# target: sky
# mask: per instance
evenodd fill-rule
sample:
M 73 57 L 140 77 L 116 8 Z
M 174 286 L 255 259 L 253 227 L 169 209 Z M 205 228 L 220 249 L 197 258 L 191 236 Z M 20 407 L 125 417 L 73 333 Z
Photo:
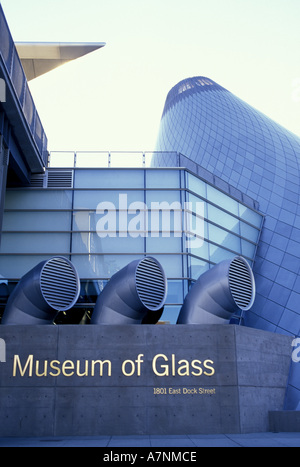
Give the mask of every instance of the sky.
M 168 91 L 182 79 L 194 76 L 209 77 L 294 133 L 300 134 L 300 0 L 84 0 L 2 0 L 1 3 L 15 41 L 106 42 L 105 47 L 34 80 L 29 85 L 48 138 L 48 148 L 53 151 L 150 151 L 154 149 L 162 112 Z

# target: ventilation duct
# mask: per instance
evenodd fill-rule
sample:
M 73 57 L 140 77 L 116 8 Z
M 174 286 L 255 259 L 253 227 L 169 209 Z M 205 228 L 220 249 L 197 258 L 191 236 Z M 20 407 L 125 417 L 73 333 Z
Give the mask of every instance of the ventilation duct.
M 72 263 L 63 257 L 54 257 L 49 260 L 42 262 L 26 274 L 20 281 L 9 298 L 1 323 L 5 325 L 23 325 L 52 324 L 55 317 L 59 311 L 66 311 L 73 307 L 78 299 L 80 291 L 80 281 L 76 270 Z
M 186 297 L 178 318 L 177 324 L 228 324 L 233 314 L 239 310 L 247 311 L 252 307 L 255 299 L 255 280 L 251 269 L 247 261 L 242 257 L 236 257 L 232 260 L 227 260 L 220 263 L 199 277 Z
M 99 296 L 92 315 L 91 324 L 140 324 L 144 322 L 155 324 L 161 315 L 166 298 L 167 290 L 167 280 L 162 267 L 158 261 L 151 257 L 147 257 L 141 260 L 137 260 L 132 262 L 114 275 Z

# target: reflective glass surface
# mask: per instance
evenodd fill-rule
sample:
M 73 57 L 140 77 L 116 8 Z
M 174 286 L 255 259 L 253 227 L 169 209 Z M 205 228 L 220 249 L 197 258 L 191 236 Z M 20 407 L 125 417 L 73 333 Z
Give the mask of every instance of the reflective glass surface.
M 169 287 L 166 309 L 162 320 L 174 324 L 190 283 L 219 261 L 241 254 L 253 261 L 259 235 L 262 216 L 251 208 L 239 202 L 192 173 L 182 169 L 94 169 L 74 169 L 73 186 L 68 189 L 56 189 L 55 182 L 59 177 L 57 170 L 53 179 L 49 168 L 47 180 L 52 180 L 51 188 L 35 188 L 11 189 L 7 191 L 4 221 L 4 228 L 0 255 L 2 277 L 16 281 L 43 258 L 60 255 L 70 258 L 76 266 L 83 285 L 79 306 L 93 305 L 99 285 L 110 279 L 112 275 L 132 261 L 150 255 L 160 261 L 167 275 Z

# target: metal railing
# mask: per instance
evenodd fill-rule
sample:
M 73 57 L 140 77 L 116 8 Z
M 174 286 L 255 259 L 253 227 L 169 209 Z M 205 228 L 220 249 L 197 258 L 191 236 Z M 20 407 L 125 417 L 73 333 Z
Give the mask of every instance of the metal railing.
M 166 168 L 183 167 L 195 174 L 207 183 L 215 187 L 254 210 L 259 211 L 259 204 L 258 202 L 225 181 L 207 170 L 182 154 L 174 151 L 91 151 L 53 151 L 49 153 L 48 168 L 142 168 L 153 167 L 157 168 L 162 167 Z
M 177 152 L 169 152 L 165 151 L 155 152 L 151 151 L 147 152 L 143 151 L 80 151 L 53 151 L 49 153 L 48 167 L 53 168 L 63 167 L 74 168 L 131 168 L 136 167 L 140 168 L 145 167 L 150 167 L 153 156 L 163 156 L 171 162 L 170 166 L 178 167 L 179 155 Z
M 1 5 L 0 6 L 0 58 L 6 68 L 8 76 L 12 83 L 17 98 L 21 108 L 39 152 L 42 157 L 45 165 L 47 161 L 45 161 L 47 144 L 47 138 L 28 86 L 27 80 L 18 54 L 12 37 Z

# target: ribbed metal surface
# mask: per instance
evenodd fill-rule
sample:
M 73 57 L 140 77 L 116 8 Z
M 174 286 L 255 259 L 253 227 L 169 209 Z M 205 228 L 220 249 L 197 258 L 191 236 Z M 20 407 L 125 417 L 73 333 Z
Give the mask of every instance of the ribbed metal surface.
M 72 188 L 73 186 L 73 172 L 69 170 L 70 171 L 48 171 L 48 185 L 47 183 L 48 188 Z
M 252 274 L 250 268 L 245 261 L 241 258 L 235 258 L 232 262 L 229 268 L 229 283 L 231 291 L 233 297 L 235 302 L 240 309 L 247 309 L 251 304 L 253 300 L 254 292 L 254 282 Z
M 144 258 L 139 264 L 136 271 L 136 285 L 139 297 L 144 305 L 150 310 L 156 310 L 160 308 L 164 305 L 165 296 L 166 292 L 166 282 L 164 274 L 158 263 L 154 259 L 150 258 Z
M 71 308 L 77 300 L 79 288 L 78 279 L 75 271 L 69 262 L 63 258 L 56 257 L 48 261 L 44 267 L 41 274 L 41 289 L 44 297 L 48 304 L 56 310 L 61 311 L 67 310 Z
M 44 187 L 44 183 L 45 175 L 43 174 L 32 174 L 31 176 L 30 187 L 37 188 L 42 188 Z

